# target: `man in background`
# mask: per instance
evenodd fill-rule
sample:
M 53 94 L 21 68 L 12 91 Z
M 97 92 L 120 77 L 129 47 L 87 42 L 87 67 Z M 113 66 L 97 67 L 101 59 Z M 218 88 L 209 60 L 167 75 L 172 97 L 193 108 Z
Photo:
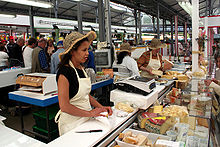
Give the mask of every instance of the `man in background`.
M 44 51 L 46 47 L 47 42 L 46 39 L 42 38 L 40 40 L 39 38 L 38 45 L 38 46 L 34 48 L 33 52 L 32 53 L 32 65 L 31 72 L 37 72 L 42 73 L 49 72 L 49 64 L 48 66 L 46 55 Z
M 57 73 L 57 69 L 59 62 L 60 64 L 59 58 L 59 54 L 63 52 L 64 52 L 63 44 L 63 40 L 59 40 L 57 44 L 57 51 L 56 52 L 52 54 L 51 59 L 51 72 L 52 74 L 56 74 Z
M 23 61 L 22 48 L 24 45 L 24 40 L 23 38 L 19 38 L 16 43 L 14 43 L 14 39 L 13 36 L 10 36 L 9 39 L 9 44 L 7 46 L 8 53 L 10 61 L 10 66 L 22 66 L 23 68 L 24 64 Z
M 9 56 L 9 58 L 12 58 L 13 56 L 13 51 L 15 47 L 14 37 L 13 36 L 9 36 L 9 43 L 8 43 L 6 48 L 7 50 L 7 52 Z
M 37 44 L 37 40 L 34 38 L 30 38 L 28 41 L 28 42 L 27 46 L 23 49 L 23 55 L 24 63 L 25 67 L 31 67 L 32 63 L 32 54 L 33 50 L 36 46 Z

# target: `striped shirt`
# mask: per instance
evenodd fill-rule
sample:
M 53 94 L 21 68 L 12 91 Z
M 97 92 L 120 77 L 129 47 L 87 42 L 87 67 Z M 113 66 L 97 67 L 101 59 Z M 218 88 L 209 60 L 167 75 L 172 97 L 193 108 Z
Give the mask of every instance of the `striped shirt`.
M 146 53 L 145 51 L 137 61 L 138 66 L 139 70 L 141 66 L 142 66 L 146 68 L 148 66 L 150 59 L 150 51 L 146 51 Z M 159 53 L 158 53 L 161 64 L 162 66 L 162 55 Z M 152 58 L 154 59 L 158 59 L 158 57 L 153 55 L 152 53 Z

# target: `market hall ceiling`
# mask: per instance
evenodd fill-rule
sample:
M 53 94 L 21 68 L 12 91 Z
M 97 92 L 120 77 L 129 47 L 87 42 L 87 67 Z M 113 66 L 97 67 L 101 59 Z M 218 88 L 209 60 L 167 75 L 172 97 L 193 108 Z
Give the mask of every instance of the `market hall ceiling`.
M 191 19 L 188 13 L 185 12 L 178 4 L 177 0 L 111 0 L 111 2 L 124 5 L 130 8 L 139 10 L 145 13 L 156 17 L 158 12 L 157 9 L 157 2 L 159 5 L 159 10 L 160 18 L 170 20 L 174 15 L 178 15 L 179 21 L 181 22 L 188 21 L 188 23 Z M 77 2 L 73 0 L 57 0 L 58 3 L 58 18 L 73 20 L 77 20 Z M 92 22 L 98 22 L 98 3 L 93 0 L 82 0 L 82 13 L 83 21 Z M 0 12 L 8 12 L 12 13 L 25 15 L 29 15 L 29 6 L 6 2 L 0 0 Z M 208 15 L 216 14 L 215 13 L 220 11 L 219 8 L 220 7 L 219 0 L 199 0 L 200 6 L 199 8 L 200 12 L 200 16 L 205 16 L 207 10 Z M 113 25 L 124 25 L 124 22 L 130 18 L 134 17 L 132 13 L 125 11 L 111 8 L 111 19 Z M 33 9 L 33 16 L 39 16 L 53 18 L 55 17 L 54 8 L 47 9 L 43 8 L 35 7 Z M 55 4 L 56 0 L 40 0 L 45 1 Z

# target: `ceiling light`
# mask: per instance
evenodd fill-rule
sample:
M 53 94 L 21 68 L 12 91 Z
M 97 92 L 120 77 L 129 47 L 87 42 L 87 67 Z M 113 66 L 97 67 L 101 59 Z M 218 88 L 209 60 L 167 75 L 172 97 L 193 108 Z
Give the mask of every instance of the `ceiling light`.
M 191 3 L 187 0 L 181 0 L 183 1 L 178 1 L 178 3 L 191 17 L 192 15 L 192 7 Z
M 47 8 L 51 8 L 52 7 L 52 3 L 40 1 L 32 0 L 0 0 L 2 1 L 14 3 L 25 5 L 33 6 L 38 7 Z
M 8 14 L 0 14 L 0 18 L 1 17 L 14 18 L 16 17 L 16 15 Z

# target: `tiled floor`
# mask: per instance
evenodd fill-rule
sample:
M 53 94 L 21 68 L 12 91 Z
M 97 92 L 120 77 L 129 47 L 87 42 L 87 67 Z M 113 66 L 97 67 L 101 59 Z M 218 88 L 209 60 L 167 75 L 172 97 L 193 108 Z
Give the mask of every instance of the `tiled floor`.
M 5 117 L 7 119 L 2 122 L 8 127 L 18 131 L 21 132 L 21 123 L 20 116 L 18 114 L 18 109 L 17 111 L 15 107 L 9 107 L 7 111 L 7 109 L 0 111 L 0 115 Z M 23 120 L 24 118 L 24 123 L 25 129 L 32 130 L 32 128 L 35 123 L 35 121 L 34 121 L 31 108 L 27 108 L 29 109 L 24 110 L 24 115 Z M 33 137 L 33 135 L 26 133 L 25 134 L 30 136 Z

